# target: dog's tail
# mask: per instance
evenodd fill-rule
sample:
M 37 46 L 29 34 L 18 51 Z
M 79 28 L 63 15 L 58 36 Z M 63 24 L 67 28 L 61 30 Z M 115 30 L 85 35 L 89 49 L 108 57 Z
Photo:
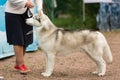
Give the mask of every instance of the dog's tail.
M 109 46 L 106 40 L 106 44 L 103 51 L 104 51 L 103 56 L 106 62 L 108 63 L 112 63 L 113 59 L 113 57 Z

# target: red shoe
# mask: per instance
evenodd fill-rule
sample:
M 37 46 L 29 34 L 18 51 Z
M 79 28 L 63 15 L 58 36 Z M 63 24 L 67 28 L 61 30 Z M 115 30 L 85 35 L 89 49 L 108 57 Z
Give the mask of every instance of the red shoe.
M 27 73 L 31 70 L 29 69 L 23 64 L 19 66 L 15 66 L 14 69 L 15 70 L 19 71 L 21 73 Z

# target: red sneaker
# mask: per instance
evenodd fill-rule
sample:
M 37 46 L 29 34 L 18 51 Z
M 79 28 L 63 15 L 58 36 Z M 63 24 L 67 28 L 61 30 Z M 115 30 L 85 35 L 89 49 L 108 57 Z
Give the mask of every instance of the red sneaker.
M 15 65 L 17 66 L 14 66 L 14 70 L 17 71 L 19 70 L 19 66 Z
M 14 69 L 15 70 L 19 71 L 21 73 L 27 73 L 31 70 L 29 69 L 23 64 L 19 66 L 15 66 Z

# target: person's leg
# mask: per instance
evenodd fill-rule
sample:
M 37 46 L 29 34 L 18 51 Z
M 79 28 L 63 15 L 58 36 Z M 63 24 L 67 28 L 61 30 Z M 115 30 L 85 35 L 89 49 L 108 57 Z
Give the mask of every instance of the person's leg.
M 23 54 L 24 50 L 24 47 L 23 46 L 15 45 L 14 46 L 14 50 L 16 58 L 16 65 L 19 66 L 23 64 L 24 64 L 24 55 L 23 57 L 24 53 Z
M 25 56 L 26 51 L 26 47 L 23 47 L 23 56 Z
M 14 69 L 17 70 L 21 73 L 26 73 L 30 71 L 31 70 L 27 68 L 24 62 L 24 57 L 26 49 L 24 46 L 14 45 L 14 50 L 16 58 L 16 63 Z

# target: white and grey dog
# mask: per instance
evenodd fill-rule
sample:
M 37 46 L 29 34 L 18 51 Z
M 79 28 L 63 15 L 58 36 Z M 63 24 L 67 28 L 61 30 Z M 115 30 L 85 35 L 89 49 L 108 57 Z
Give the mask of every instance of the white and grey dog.
M 38 38 L 40 42 L 40 48 L 45 52 L 46 56 L 46 68 L 45 72 L 42 73 L 43 76 L 47 76 L 47 77 L 51 75 L 53 71 L 54 65 L 55 57 L 57 54 L 60 55 L 64 55 L 75 52 L 80 51 L 81 49 L 85 51 L 91 59 L 95 62 L 97 67 L 95 71 L 93 73 L 98 75 L 99 76 L 104 76 L 106 71 L 106 62 L 111 63 L 112 61 L 113 60 L 111 51 L 109 46 L 105 38 L 102 33 L 101 33 L 97 31 L 81 30 L 83 31 L 67 31 L 61 28 L 56 27 L 51 21 L 48 17 L 48 16 L 43 13 L 44 12 L 39 12 L 39 13 L 35 15 L 31 18 L 28 18 L 26 21 L 27 24 L 29 25 L 36 26 L 38 29 Z

